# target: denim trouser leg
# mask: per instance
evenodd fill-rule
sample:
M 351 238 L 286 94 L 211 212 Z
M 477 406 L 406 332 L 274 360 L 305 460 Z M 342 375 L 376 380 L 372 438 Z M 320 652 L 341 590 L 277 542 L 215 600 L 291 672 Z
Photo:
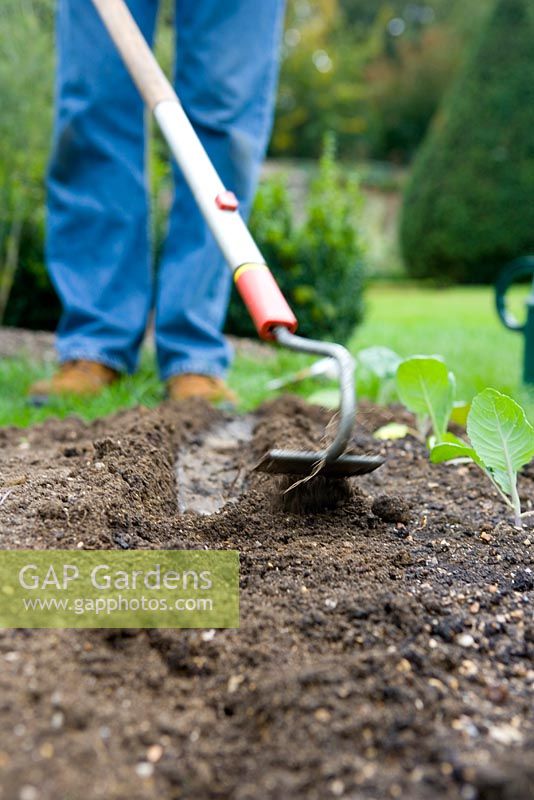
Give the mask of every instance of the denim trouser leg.
M 144 331 L 151 300 L 151 281 L 146 184 L 144 172 L 145 138 L 143 104 L 93 6 L 88 0 L 59 0 L 57 19 L 58 64 L 56 93 L 57 97 L 53 147 L 48 183 L 47 257 L 50 274 L 63 305 L 63 315 L 58 329 L 57 344 L 60 361 L 84 358 L 98 361 L 119 370 L 131 371 L 135 368 L 139 344 Z M 157 0 L 129 0 L 129 5 L 146 37 L 152 40 L 157 10 Z
M 177 44 L 176 85 L 178 94 L 196 130 L 227 187 L 237 193 L 244 216 L 248 214 L 271 128 L 276 85 L 279 41 L 283 22 L 284 0 L 177 0 Z M 175 195 L 166 242 L 158 275 L 156 291 L 156 337 L 158 361 L 162 378 L 189 372 L 219 376 L 224 374 L 230 360 L 230 352 L 221 332 L 226 312 L 231 282 L 231 276 L 179 170 L 175 168 Z

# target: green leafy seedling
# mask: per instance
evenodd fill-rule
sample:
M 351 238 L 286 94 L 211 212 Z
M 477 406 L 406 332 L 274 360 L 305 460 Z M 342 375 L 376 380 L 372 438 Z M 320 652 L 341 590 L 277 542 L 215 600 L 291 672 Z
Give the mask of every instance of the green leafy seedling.
M 429 422 L 432 433 L 432 442 L 439 444 L 445 441 L 447 437 L 447 429 L 454 403 L 455 383 L 454 375 L 447 368 L 441 359 L 431 356 L 414 356 L 401 362 L 396 373 L 397 390 L 402 403 L 416 415 L 419 430 L 424 434 L 429 431 Z
M 389 348 L 381 346 L 374 346 L 360 350 L 357 354 L 356 359 L 360 366 L 379 378 L 385 379 L 394 377 L 397 369 L 402 360 L 398 354 Z
M 356 376 L 358 392 L 362 392 L 371 399 L 381 405 L 395 399 L 395 377 L 397 369 L 402 360 L 398 354 L 389 348 L 381 346 L 373 346 L 359 351 L 356 356 Z
M 381 405 L 386 403 L 395 396 L 394 378 L 397 368 L 401 361 L 401 357 L 393 351 L 386 347 L 376 346 L 360 350 L 355 358 L 356 370 L 357 394 L 362 394 Z M 309 402 L 331 409 L 338 409 L 340 400 L 340 394 L 338 388 L 324 388 L 314 392 L 307 398 Z
M 460 440 L 443 442 L 434 446 L 431 452 L 431 460 L 435 463 L 466 458 L 472 460 L 484 471 L 508 506 L 513 509 L 515 525 L 521 526 L 521 506 L 517 488 L 517 475 L 519 470 L 534 458 L 534 429 L 528 421 L 522 408 L 511 398 L 489 387 L 474 397 L 467 419 L 467 431 L 471 446 L 467 445 Z

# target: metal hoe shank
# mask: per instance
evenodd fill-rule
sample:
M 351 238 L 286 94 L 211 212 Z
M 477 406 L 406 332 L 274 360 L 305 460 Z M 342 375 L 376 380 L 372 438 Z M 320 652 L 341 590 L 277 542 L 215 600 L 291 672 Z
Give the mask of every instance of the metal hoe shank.
M 338 428 L 334 439 L 328 447 L 319 451 L 298 451 L 270 450 L 256 468 L 262 471 L 278 474 L 287 474 L 303 475 L 320 474 L 333 477 L 360 475 L 374 470 L 384 463 L 384 459 L 378 456 L 367 456 L 343 455 L 350 441 L 355 419 L 355 399 L 354 362 L 348 350 L 341 345 L 306 339 L 295 335 L 283 327 L 276 327 L 273 332 L 276 341 L 283 346 L 296 351 L 330 357 L 337 361 L 340 383 L 340 399 Z

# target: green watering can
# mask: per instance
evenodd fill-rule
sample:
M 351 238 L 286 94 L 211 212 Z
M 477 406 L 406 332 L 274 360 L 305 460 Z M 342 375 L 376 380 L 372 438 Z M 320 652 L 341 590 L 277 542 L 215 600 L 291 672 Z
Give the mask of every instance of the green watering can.
M 521 324 L 506 308 L 506 292 L 513 282 L 527 276 L 534 276 L 534 256 L 526 256 L 510 262 L 502 271 L 497 280 L 495 288 L 496 294 L 496 306 L 499 317 L 505 326 L 512 331 L 524 334 L 525 338 L 523 376 L 524 383 L 534 383 L 534 279 L 532 285 L 531 290 L 526 302 L 527 313 L 525 322 Z

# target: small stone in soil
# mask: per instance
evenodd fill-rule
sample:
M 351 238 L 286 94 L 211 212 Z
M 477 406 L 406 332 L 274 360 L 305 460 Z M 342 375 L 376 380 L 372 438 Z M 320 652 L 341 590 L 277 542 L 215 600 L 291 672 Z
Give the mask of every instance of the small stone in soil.
M 19 800 L 38 800 L 39 794 L 38 790 L 34 786 L 26 785 L 21 788 L 19 795 Z
M 473 636 L 467 633 L 459 635 L 456 639 L 457 644 L 462 647 L 467 648 L 473 647 L 475 643 Z
M 137 775 L 142 778 L 147 778 L 151 777 L 154 771 L 153 763 L 145 762 L 141 762 L 136 765 L 135 771 Z
M 161 758 L 163 754 L 163 750 L 162 745 L 156 744 L 148 748 L 147 753 L 147 761 L 152 764 L 158 762 Z

